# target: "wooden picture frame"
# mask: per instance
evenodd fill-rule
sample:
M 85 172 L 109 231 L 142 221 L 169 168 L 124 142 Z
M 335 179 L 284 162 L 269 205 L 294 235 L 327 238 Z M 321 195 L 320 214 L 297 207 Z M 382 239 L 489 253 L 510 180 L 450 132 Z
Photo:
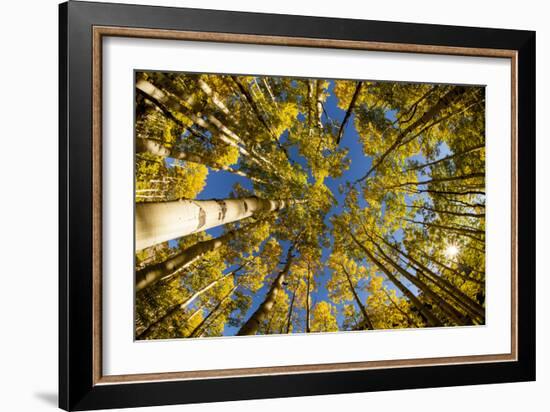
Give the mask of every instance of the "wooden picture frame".
M 535 380 L 535 32 L 523 31 L 309 17 L 82 2 L 71 2 L 60 4 L 60 111 L 60 149 L 59 346 L 59 406 L 66 410 L 80 410 L 326 394 Z M 512 67 L 512 104 L 509 118 L 501 121 L 511 122 L 512 138 L 511 178 L 512 184 L 512 240 L 511 353 L 490 355 L 286 366 L 108 376 L 102 375 L 101 274 L 102 254 L 102 175 L 101 170 L 102 128 L 101 83 L 102 41 L 105 36 L 325 48 L 489 57 L 510 59 Z

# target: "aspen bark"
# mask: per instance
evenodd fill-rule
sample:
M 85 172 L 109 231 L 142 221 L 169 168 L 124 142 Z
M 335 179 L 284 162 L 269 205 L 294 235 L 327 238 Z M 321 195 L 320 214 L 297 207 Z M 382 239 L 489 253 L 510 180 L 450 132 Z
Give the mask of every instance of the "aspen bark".
M 204 120 L 200 113 L 196 114 L 191 112 L 187 107 L 180 103 L 178 99 L 171 95 L 166 93 L 147 80 L 141 79 L 136 84 L 136 88 L 151 101 L 160 106 L 161 110 L 169 117 L 177 123 L 183 125 L 181 121 L 173 113 L 180 113 L 202 128 L 208 130 L 213 136 L 228 145 L 235 147 L 240 153 L 251 161 L 262 167 L 263 163 L 249 152 L 249 151 L 239 144 L 243 141 L 234 133 L 226 127 L 216 118 L 212 115 L 208 115 L 208 121 Z
M 176 312 L 185 310 L 197 298 L 227 278 L 235 276 L 236 272 L 242 268 L 242 265 L 241 267 L 211 282 L 207 285 L 183 301 L 172 306 L 166 311 L 164 315 L 152 323 L 142 332 L 136 337 L 139 339 L 145 339 L 153 334 L 164 321 L 174 315 Z
M 434 118 L 443 110 L 449 107 L 461 97 L 468 90 L 464 87 L 454 87 L 454 88 L 441 97 L 436 104 L 435 104 L 429 109 L 418 119 L 409 126 L 400 132 L 397 138 L 387 150 L 379 157 L 375 160 L 367 173 L 356 181 L 357 182 L 365 180 L 385 159 L 389 154 L 401 144 L 406 135 L 416 128 L 426 124 Z
M 358 81 L 355 90 L 349 105 L 339 129 L 336 140 L 336 145 L 338 145 L 343 137 L 344 131 L 347 124 L 355 107 L 357 99 L 360 93 L 363 83 L 362 81 Z
M 455 195 L 459 196 L 478 195 L 485 195 L 484 191 L 469 190 L 459 191 L 451 191 L 447 190 L 439 191 L 441 190 L 423 189 L 418 189 L 414 191 L 411 192 L 414 193 L 430 193 L 438 195 Z
M 189 266 L 206 253 L 216 250 L 236 235 L 233 230 L 217 238 L 199 242 L 166 260 L 144 268 L 136 272 L 136 293 L 152 285 L 161 280 L 169 277 L 174 273 Z
M 311 304 L 310 299 L 310 267 L 308 262 L 307 282 L 306 297 L 306 333 L 310 333 L 311 332 L 310 323 L 310 308 Z
M 375 328 L 374 327 L 367 312 L 365 307 L 360 300 L 358 295 L 352 282 L 351 279 L 349 272 L 345 269 L 345 267 L 342 263 L 341 266 L 345 274 L 351 291 L 357 304 L 359 307 L 363 315 L 364 320 L 364 324 L 366 325 L 368 329 L 372 330 Z
M 136 240 L 136 251 L 170 240 L 200 232 L 229 223 L 238 221 L 262 212 L 270 212 L 280 210 L 296 201 L 291 200 L 268 200 L 255 197 L 250 198 L 210 200 L 182 200 L 163 202 L 140 203 L 136 205 L 136 220 L 135 224 Z
M 314 113 L 313 106 L 315 82 L 314 80 L 308 80 L 306 81 L 307 87 L 307 97 L 308 121 L 309 135 L 311 136 L 313 133 L 313 121 Z
M 239 91 L 249 105 L 256 118 L 266 131 L 277 146 L 282 152 L 290 163 L 294 163 L 291 158 L 287 151 L 282 145 L 270 126 L 268 125 L 266 117 L 261 111 L 256 102 L 252 96 L 246 88 L 240 81 L 237 76 L 231 76 L 232 80 L 236 84 Z
M 464 281 L 468 281 L 476 283 L 480 285 L 485 285 L 485 281 L 477 279 L 461 273 L 457 270 L 441 262 L 421 251 L 420 253 L 426 258 L 434 263 L 442 269 L 444 269 L 450 272 L 454 275 L 464 280 Z M 484 277 L 485 273 L 482 271 L 474 270 Z
M 266 77 L 262 77 L 262 81 L 267 90 L 272 102 L 276 105 L 276 101 L 270 86 L 268 82 Z
M 255 335 L 260 325 L 271 312 L 275 304 L 276 298 L 282 288 L 282 284 L 290 268 L 293 259 L 292 252 L 294 248 L 294 243 L 288 250 L 285 265 L 273 282 L 264 300 L 257 310 L 253 313 L 244 325 L 240 329 L 236 335 Z
M 411 262 L 419 269 L 423 272 L 424 276 L 443 290 L 448 295 L 464 310 L 473 318 L 477 318 L 482 322 L 484 322 L 485 316 L 485 312 L 484 308 L 471 298 L 446 279 L 436 274 L 422 263 L 409 255 L 405 255 L 410 262 Z
M 418 324 L 404 311 L 396 304 L 390 295 L 384 287 L 382 287 L 382 290 L 392 305 L 394 307 L 403 315 L 405 316 L 409 324 L 410 325 L 414 327 L 418 327 Z
M 406 170 L 407 171 L 419 170 L 428 167 L 430 167 L 445 161 L 451 160 L 454 158 L 459 157 L 472 152 L 485 148 L 485 143 L 465 150 L 461 152 L 454 153 L 440 159 L 435 160 L 431 162 L 417 165 Z
M 388 278 L 411 302 L 426 320 L 429 326 L 443 326 L 442 322 L 437 317 L 403 284 L 367 249 L 355 236 L 350 229 L 349 233 L 356 244 L 364 251 L 367 256 Z
M 204 328 L 205 330 L 218 315 L 223 304 L 225 302 L 228 300 L 237 288 L 239 286 L 234 286 L 230 291 L 230 292 L 225 295 L 212 310 L 201 322 L 189 335 L 188 338 L 198 337 L 204 333 Z
M 483 239 L 474 235 L 478 234 L 481 235 L 485 235 L 485 232 L 481 230 L 447 226 L 438 224 L 418 221 L 413 220 L 406 218 L 402 219 L 403 220 L 412 223 L 424 226 L 431 227 L 457 233 L 461 235 L 477 241 L 483 244 L 485 243 Z
M 247 178 L 255 182 L 266 183 L 266 182 L 239 170 L 210 161 L 204 158 L 204 156 L 194 153 L 175 149 L 164 146 L 158 141 L 150 139 L 136 139 L 136 153 L 148 153 L 157 156 L 201 164 L 216 169 L 221 170 Z
M 477 213 L 460 212 L 456 212 L 445 210 L 441 210 L 432 208 L 425 206 L 421 206 L 407 205 L 408 208 L 412 208 L 414 209 L 430 211 L 439 214 L 444 214 L 448 215 L 466 217 L 470 217 L 480 219 L 485 218 L 485 213 L 475 214 Z
M 207 253 L 214 251 L 234 238 L 239 232 L 252 230 L 260 222 L 255 222 L 241 229 L 231 231 L 219 237 L 199 242 L 180 252 L 175 254 L 166 260 L 146 267 L 136 272 L 136 291 L 139 291 L 161 280 L 169 277 L 177 271 L 181 270 L 189 266 Z
M 437 294 L 426 284 L 417 277 L 414 276 L 404 269 L 389 256 L 384 251 L 381 247 L 365 230 L 365 233 L 369 238 L 371 242 L 377 249 L 385 261 L 398 271 L 402 275 L 420 290 L 422 291 L 427 298 L 435 304 L 454 322 L 459 325 L 466 325 L 468 321 L 461 312 L 460 312 L 454 307 L 443 299 Z
M 323 126 L 322 123 L 323 104 L 321 95 L 322 93 L 322 81 L 317 79 L 316 86 L 316 127 L 321 130 Z
M 230 116 L 230 111 L 220 98 L 218 94 L 214 91 L 212 89 L 203 79 L 199 79 L 198 82 L 199 86 L 203 92 L 207 95 L 218 109 L 227 116 Z
M 464 315 L 434 292 L 431 288 L 418 278 L 414 276 L 404 269 L 385 254 L 381 247 L 375 244 L 375 245 L 386 261 L 415 286 L 424 293 L 427 298 L 435 304 L 454 322 L 459 325 L 465 325 L 469 323 L 464 317 Z
M 298 286 L 298 284 L 297 283 L 293 291 L 290 305 L 287 319 L 286 332 L 287 334 L 290 333 L 290 329 L 292 321 L 291 321 L 293 310 L 296 294 Z
M 386 189 L 391 189 L 406 186 L 412 185 L 414 186 L 431 184 L 435 183 L 439 183 L 452 181 L 473 179 L 474 178 L 485 178 L 485 172 L 475 172 L 477 173 L 472 173 L 465 175 L 451 176 L 438 178 L 434 178 L 429 180 L 422 181 L 418 181 L 414 182 L 414 181 L 405 182 L 390 186 L 386 187 Z

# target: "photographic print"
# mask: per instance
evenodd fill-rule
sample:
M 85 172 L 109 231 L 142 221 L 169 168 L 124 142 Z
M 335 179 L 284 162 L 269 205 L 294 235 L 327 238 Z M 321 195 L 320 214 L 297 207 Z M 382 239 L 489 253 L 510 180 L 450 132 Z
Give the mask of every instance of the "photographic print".
M 362 331 L 485 325 L 485 86 L 350 79 L 333 79 L 199 73 L 135 71 L 135 107 L 135 340 Z

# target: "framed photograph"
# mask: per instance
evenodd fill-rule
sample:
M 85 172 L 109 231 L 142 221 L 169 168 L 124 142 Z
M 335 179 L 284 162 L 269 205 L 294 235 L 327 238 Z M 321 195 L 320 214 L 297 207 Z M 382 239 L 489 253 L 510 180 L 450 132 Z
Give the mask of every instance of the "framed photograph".
M 522 31 L 82 2 L 60 4 L 60 408 L 81 410 L 535 380 L 535 32 Z

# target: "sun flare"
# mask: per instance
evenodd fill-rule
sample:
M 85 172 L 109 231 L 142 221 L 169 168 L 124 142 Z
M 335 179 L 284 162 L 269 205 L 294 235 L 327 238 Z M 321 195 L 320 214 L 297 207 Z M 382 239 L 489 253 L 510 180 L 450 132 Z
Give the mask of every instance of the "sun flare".
M 449 259 L 452 259 L 456 257 L 459 253 L 460 252 L 459 247 L 453 244 L 451 244 L 446 248 L 445 252 L 445 256 Z

